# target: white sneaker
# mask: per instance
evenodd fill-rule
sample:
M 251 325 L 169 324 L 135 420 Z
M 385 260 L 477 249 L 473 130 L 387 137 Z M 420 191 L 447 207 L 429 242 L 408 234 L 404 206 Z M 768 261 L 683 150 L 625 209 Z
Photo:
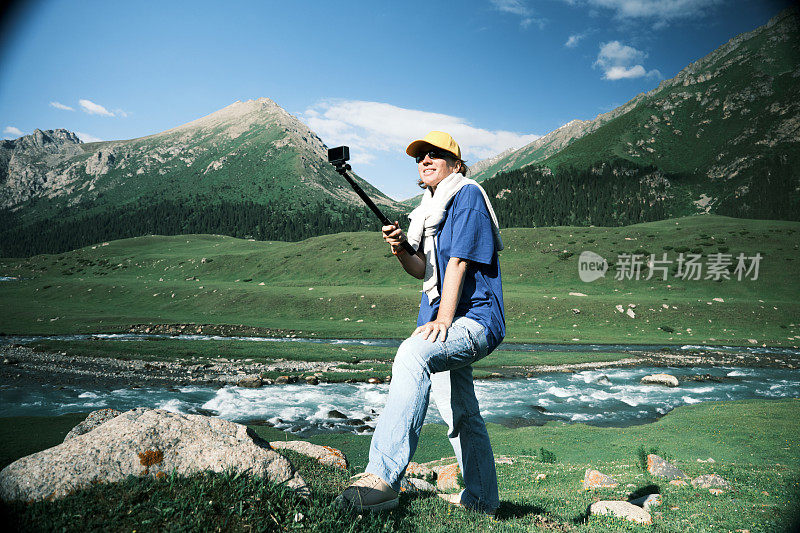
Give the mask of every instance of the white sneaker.
M 395 509 L 399 503 L 398 493 L 379 477 L 370 473 L 358 475 L 356 480 L 352 482 L 334 502 L 340 508 L 349 510 L 377 512 Z

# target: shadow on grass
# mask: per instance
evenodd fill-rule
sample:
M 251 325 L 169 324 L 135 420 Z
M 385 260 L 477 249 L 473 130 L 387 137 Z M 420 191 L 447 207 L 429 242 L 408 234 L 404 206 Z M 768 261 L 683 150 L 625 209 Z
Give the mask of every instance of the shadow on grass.
M 653 494 L 660 494 L 661 492 L 659 486 L 654 484 L 649 484 L 649 485 L 639 488 L 631 492 L 628 498 L 628 501 L 636 500 L 636 499 Z
M 542 507 L 516 503 L 509 501 L 501 501 L 495 516 L 497 520 L 508 520 L 521 518 L 531 514 L 541 514 L 545 511 Z

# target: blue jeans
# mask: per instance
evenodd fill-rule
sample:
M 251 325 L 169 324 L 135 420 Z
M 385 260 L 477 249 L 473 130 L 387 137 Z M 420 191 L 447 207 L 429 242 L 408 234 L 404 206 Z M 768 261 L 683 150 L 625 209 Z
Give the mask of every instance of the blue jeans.
M 458 317 L 447 331 L 446 341 L 431 342 L 418 335 L 406 339 L 399 347 L 393 364 L 392 375 L 386 406 L 379 418 L 371 443 L 367 471 L 380 477 L 398 492 L 401 480 L 416 449 L 431 395 L 448 427 L 448 434 L 464 478 L 465 486 L 460 502 L 466 507 L 485 512 L 493 512 L 499 505 L 498 488 L 493 454 L 485 424 L 480 412 L 474 389 L 471 364 L 487 355 L 488 348 L 484 327 L 470 318 Z

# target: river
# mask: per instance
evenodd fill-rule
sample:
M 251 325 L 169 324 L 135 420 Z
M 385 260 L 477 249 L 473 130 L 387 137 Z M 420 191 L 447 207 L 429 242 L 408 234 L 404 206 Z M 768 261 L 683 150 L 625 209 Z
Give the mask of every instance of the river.
M 710 401 L 723 401 L 753 398 L 770 399 L 800 396 L 800 369 L 726 367 L 632 367 L 540 374 L 530 378 L 476 381 L 475 386 L 482 414 L 487 421 L 514 427 L 543 424 L 549 421 L 580 422 L 598 426 L 619 427 L 652 422 L 676 407 Z M 107 408 L 123 410 L 141 406 L 165 409 L 174 412 L 208 414 L 239 422 L 267 424 L 303 436 L 329 432 L 371 433 L 378 415 L 382 410 L 388 390 L 388 384 L 346 383 L 324 383 L 319 385 L 297 384 L 267 386 L 255 389 L 228 386 L 220 388 L 199 386 L 166 388 L 91 389 L 51 386 L 0 386 L 0 416 L 49 416 Z M 647 374 L 668 372 L 681 380 L 679 387 L 640 384 L 640 379 Z M 432 405 L 425 422 L 442 423 L 437 411 Z

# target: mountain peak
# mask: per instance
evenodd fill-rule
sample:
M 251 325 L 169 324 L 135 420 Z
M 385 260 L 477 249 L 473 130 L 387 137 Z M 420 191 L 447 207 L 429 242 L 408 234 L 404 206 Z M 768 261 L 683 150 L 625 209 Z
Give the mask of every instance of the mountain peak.
M 248 127 L 259 121 L 279 119 L 283 122 L 290 121 L 294 118 L 269 98 L 260 98 L 243 101 L 238 100 L 229 105 L 200 118 L 160 133 L 166 134 L 189 130 L 211 130 L 235 124 Z
M 66 150 L 72 153 L 80 153 L 80 149 L 73 150 L 74 145 L 82 144 L 82 142 L 75 133 L 65 129 L 41 130 L 37 128 L 30 134 L 21 136 L 16 139 L 5 141 L 7 148 L 19 150 L 33 150 L 41 152 L 56 153 Z

